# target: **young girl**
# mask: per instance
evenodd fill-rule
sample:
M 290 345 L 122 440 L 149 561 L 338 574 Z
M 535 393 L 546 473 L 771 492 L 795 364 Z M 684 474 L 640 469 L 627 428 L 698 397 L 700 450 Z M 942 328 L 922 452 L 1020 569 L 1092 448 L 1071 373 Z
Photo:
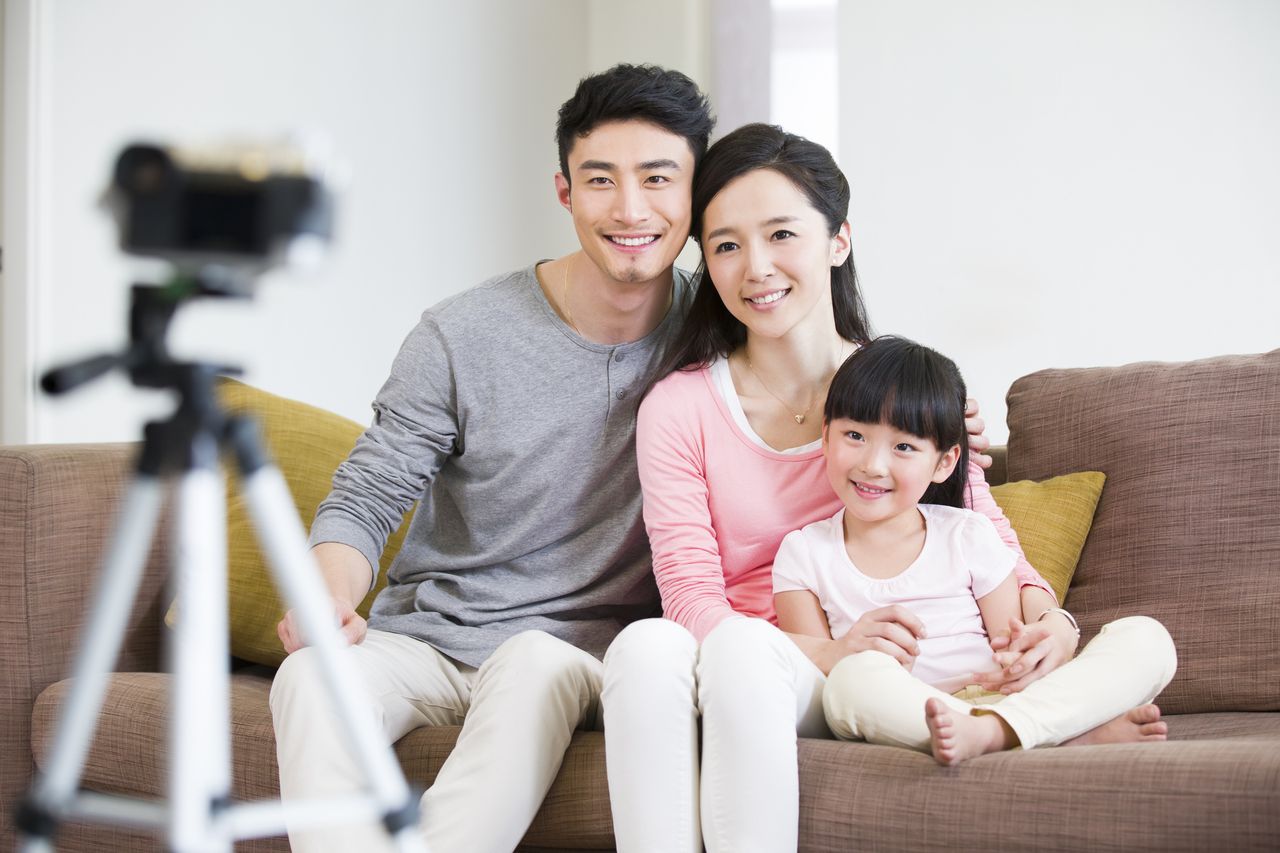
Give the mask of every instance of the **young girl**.
M 1013 571 L 1016 559 L 987 517 L 963 508 L 968 479 L 964 383 L 954 363 L 931 349 L 901 338 L 879 337 L 845 361 L 831 382 L 824 410 L 823 445 L 827 478 L 843 506 L 834 515 L 785 536 L 773 565 L 773 586 L 780 629 L 821 638 L 840 638 L 867 612 L 896 605 L 910 611 L 925 626 L 913 660 L 891 655 L 898 649 L 864 650 L 844 658 L 830 672 L 822 698 L 828 725 L 837 736 L 929 752 L 944 766 L 992 751 L 1061 744 L 1155 697 L 1172 679 L 1177 660 L 1169 633 L 1156 621 L 1142 615 L 1113 621 L 1074 659 L 1013 695 L 989 694 L 977 687 L 975 675 L 994 666 L 989 637 L 1021 631 L 1019 594 Z M 1163 731 L 1143 739 L 1163 741 Z

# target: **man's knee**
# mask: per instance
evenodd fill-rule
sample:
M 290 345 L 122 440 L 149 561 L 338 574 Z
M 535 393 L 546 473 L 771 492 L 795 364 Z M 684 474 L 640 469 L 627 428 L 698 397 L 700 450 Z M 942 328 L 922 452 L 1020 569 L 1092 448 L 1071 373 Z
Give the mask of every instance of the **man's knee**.
M 480 668 L 480 678 L 484 678 L 488 672 L 498 670 L 517 673 L 525 680 L 553 683 L 558 681 L 586 679 L 595 683 L 597 692 L 601 666 L 600 662 L 588 653 L 545 632 L 530 630 L 515 635 L 503 642 Z
M 304 647 L 288 655 L 281 664 L 272 682 L 269 697 L 269 704 L 274 718 L 278 720 L 287 710 L 300 702 L 306 704 L 313 704 L 311 693 L 322 688 L 319 656 L 312 647 Z

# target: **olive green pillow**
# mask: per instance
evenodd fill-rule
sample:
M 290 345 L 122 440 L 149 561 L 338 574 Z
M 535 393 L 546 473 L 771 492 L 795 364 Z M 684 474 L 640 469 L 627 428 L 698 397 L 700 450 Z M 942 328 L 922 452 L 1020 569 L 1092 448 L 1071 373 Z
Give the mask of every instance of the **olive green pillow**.
M 217 394 L 227 412 L 252 416 L 258 423 L 264 444 L 284 476 L 303 526 L 309 529 L 319 503 L 327 496 L 335 469 L 345 459 L 364 429 L 357 423 L 327 411 L 260 390 L 226 377 L 218 379 Z M 236 658 L 277 667 L 286 656 L 275 630 L 285 611 L 245 508 L 234 471 L 228 470 L 227 512 L 229 621 L 231 652 Z M 384 550 L 377 584 L 356 609 L 366 618 L 375 595 L 386 585 L 386 569 L 399 550 L 413 512 L 409 513 Z M 172 625 L 176 614 L 171 607 L 166 621 Z
M 1091 471 L 1063 475 L 1039 482 L 1024 480 L 991 487 L 991 492 L 1017 534 L 1027 560 L 1052 587 L 1059 604 L 1063 602 L 1089 532 L 1105 480 L 1104 473 Z

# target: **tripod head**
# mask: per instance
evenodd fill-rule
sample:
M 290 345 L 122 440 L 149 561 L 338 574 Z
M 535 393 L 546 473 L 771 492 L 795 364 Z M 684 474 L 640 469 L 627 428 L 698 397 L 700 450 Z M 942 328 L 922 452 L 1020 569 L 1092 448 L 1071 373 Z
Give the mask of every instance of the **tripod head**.
M 212 373 L 239 374 L 240 368 L 226 365 L 218 366 L 173 361 L 170 355 L 166 338 L 172 319 L 180 306 L 193 297 L 244 298 L 243 294 L 206 283 L 200 276 L 177 275 L 165 285 L 136 284 L 132 286 L 129 326 L 131 343 L 123 352 L 97 355 L 51 369 L 42 376 L 40 384 L 45 393 L 60 395 L 96 379 L 116 368 L 125 369 L 135 387 L 183 390 L 188 388 L 193 367 Z

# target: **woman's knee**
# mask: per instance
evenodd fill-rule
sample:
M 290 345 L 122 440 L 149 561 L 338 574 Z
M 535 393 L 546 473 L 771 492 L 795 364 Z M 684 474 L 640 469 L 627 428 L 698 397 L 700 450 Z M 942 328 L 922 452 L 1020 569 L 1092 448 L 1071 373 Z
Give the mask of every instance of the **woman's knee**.
M 705 701 L 709 697 L 722 694 L 736 702 L 746 702 L 778 687 L 791 686 L 795 678 L 794 669 L 798 652 L 791 639 L 765 620 L 750 618 L 735 618 L 723 621 L 704 640 L 698 652 L 697 673 L 700 697 Z
M 674 621 L 660 618 L 652 618 L 633 623 L 620 632 L 610 645 L 604 657 L 606 674 L 611 668 L 636 669 L 655 662 L 688 660 L 691 664 L 697 653 L 697 642 L 689 631 Z

